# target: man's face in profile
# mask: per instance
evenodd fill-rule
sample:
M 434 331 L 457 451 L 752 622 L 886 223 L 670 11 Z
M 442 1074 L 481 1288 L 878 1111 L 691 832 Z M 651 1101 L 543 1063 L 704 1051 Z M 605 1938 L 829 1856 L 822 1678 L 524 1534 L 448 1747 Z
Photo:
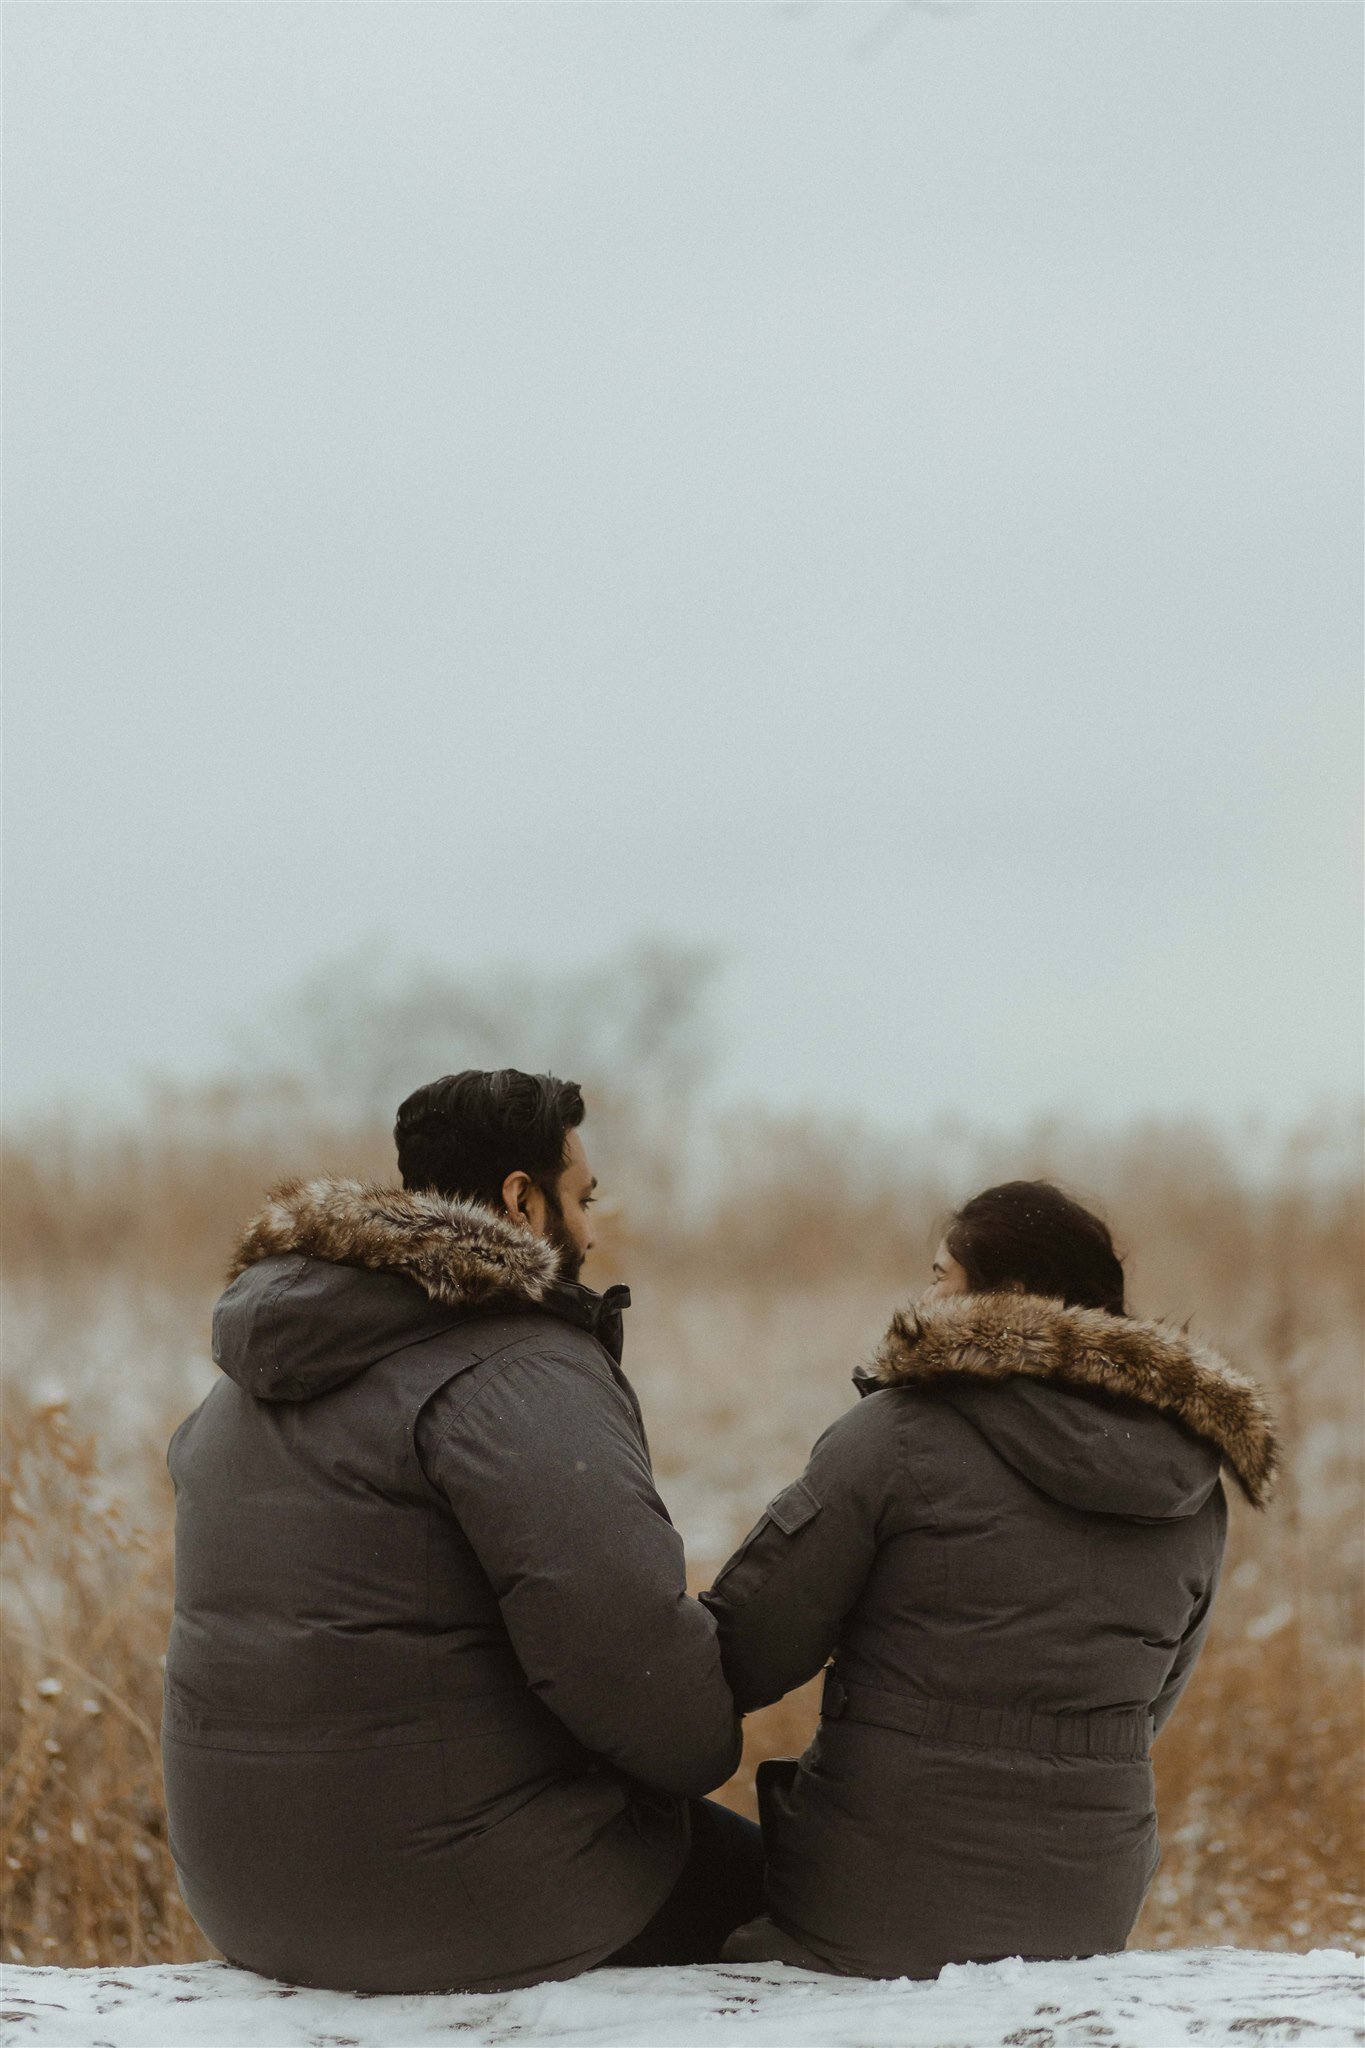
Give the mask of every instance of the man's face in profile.
M 590 1213 L 597 1186 L 578 1128 L 568 1132 L 564 1165 L 551 1197 L 539 1196 L 544 1210 L 543 1222 L 533 1218 L 539 1233 L 554 1245 L 559 1254 L 561 1278 L 576 1282 L 595 1241 Z

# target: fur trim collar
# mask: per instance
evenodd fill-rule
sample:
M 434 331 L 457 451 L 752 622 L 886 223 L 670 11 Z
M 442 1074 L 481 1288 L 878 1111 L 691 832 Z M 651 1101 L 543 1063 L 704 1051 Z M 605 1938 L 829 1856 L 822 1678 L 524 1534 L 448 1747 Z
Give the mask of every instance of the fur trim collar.
M 924 1384 L 952 1376 L 991 1381 L 1019 1374 L 1073 1388 L 1136 1401 L 1163 1412 L 1217 1448 L 1252 1506 L 1265 1507 L 1272 1494 L 1279 1457 L 1274 1425 L 1262 1392 L 1216 1351 L 1158 1323 L 1124 1318 L 1100 1310 L 1067 1307 L 1057 1301 L 1016 1294 L 977 1294 L 898 1311 L 873 1360 L 869 1377 L 879 1385 Z
M 269 1257 L 291 1254 L 403 1276 L 419 1285 L 432 1301 L 455 1308 L 510 1297 L 539 1303 L 558 1278 L 558 1257 L 552 1245 L 475 1202 L 344 1179 L 320 1177 L 288 1182 L 275 1189 L 239 1239 L 228 1275 L 229 1283 L 249 1266 Z

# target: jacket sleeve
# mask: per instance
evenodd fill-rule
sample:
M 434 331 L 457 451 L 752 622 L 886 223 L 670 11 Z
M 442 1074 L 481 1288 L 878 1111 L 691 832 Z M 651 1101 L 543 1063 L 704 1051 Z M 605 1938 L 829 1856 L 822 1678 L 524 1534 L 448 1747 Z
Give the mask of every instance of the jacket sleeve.
M 1226 1507 L 1220 1486 L 1218 1490 L 1216 1515 L 1214 1519 L 1214 1551 L 1206 1584 L 1194 1607 L 1166 1680 L 1152 1706 L 1154 1733 L 1159 1735 L 1189 1681 L 1209 1631 L 1213 1604 L 1219 1581 L 1226 1524 Z
M 880 1543 L 912 1523 L 894 1479 L 900 1447 L 896 1416 L 887 1404 L 894 1396 L 869 1396 L 821 1435 L 803 1476 L 777 1495 L 703 1598 L 718 1623 L 724 1668 L 739 1708 L 746 1713 L 776 1700 L 815 1675 L 832 1652 L 843 1623 L 861 1595 Z
M 738 1720 L 721 1668 L 715 1625 L 703 1606 L 686 1594 L 684 1548 L 654 1487 L 648 1458 L 630 1401 L 608 1372 L 565 1350 L 517 1350 L 477 1383 L 454 1382 L 429 1409 L 419 1448 L 428 1479 L 446 1497 L 492 1586 L 517 1657 L 532 1689 L 586 1748 L 634 1778 L 676 1797 L 700 1796 L 733 1774 L 742 1744 Z

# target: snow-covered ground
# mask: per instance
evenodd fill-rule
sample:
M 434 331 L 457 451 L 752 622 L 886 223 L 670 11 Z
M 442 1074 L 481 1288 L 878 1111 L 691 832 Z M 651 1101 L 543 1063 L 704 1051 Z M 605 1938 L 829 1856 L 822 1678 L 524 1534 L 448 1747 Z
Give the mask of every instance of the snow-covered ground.
M 1143 1952 L 1064 1963 L 950 1966 L 935 1983 L 879 1983 L 825 1977 L 777 1966 L 594 1972 L 571 1982 L 504 1993 L 399 1997 L 350 1995 L 294 1989 L 219 1964 L 87 1970 L 5 1967 L 3 1978 L 4 2041 L 16 2048 L 429 2048 L 458 2041 L 461 2048 L 693 2048 L 693 2044 L 736 2044 L 736 2048 L 1182 2048 L 1347 2047 L 1365 2041 L 1365 1976 L 1360 1959 L 1343 1950 L 1320 1950 L 1306 1955 L 1220 1950 Z

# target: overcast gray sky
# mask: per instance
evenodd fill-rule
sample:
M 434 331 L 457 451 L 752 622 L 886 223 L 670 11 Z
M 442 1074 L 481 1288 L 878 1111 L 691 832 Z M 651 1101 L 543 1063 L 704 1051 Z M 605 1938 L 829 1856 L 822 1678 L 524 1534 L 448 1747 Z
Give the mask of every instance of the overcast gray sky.
M 1009 1123 L 1039 1109 L 1292 1114 L 1360 1084 L 1360 11 L 1296 4 L 879 6 L 681 5 L 8 6 L 7 1092 L 21 1112 L 67 1093 L 115 1097 L 140 1070 L 213 1067 L 225 1034 L 321 959 L 373 937 L 456 969 L 582 961 L 645 931 L 721 946 L 725 1088 L 785 1105 L 828 1100 L 892 1121 L 948 1109 Z

